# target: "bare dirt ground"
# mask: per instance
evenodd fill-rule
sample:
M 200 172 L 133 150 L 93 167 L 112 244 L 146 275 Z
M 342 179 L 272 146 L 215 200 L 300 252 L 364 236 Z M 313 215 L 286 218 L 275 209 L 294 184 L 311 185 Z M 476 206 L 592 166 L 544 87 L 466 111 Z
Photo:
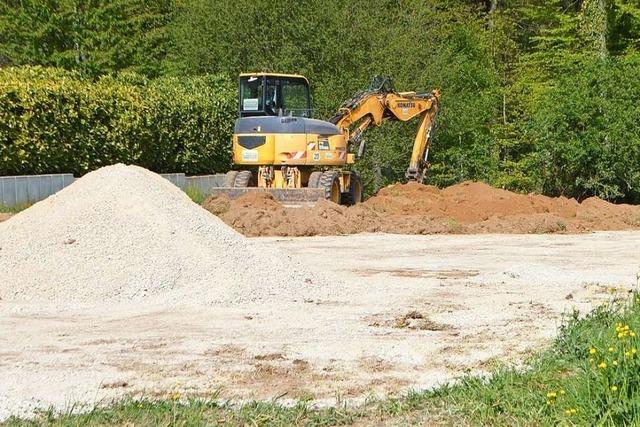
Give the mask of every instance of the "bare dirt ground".
M 580 202 L 563 197 L 551 197 L 535 194 L 520 194 L 500 189 L 478 182 L 465 182 L 442 189 L 415 183 L 389 185 L 363 203 L 350 207 L 340 206 L 323 200 L 312 207 L 288 208 L 283 206 L 266 193 L 249 193 L 233 201 L 223 195 L 213 195 L 202 205 L 245 236 L 300 236 L 353 234 L 365 232 L 379 232 L 405 234 L 464 234 L 487 233 L 539 234 L 558 233 L 581 233 L 599 230 L 603 231 L 640 229 L 640 206 L 609 203 L 596 197 L 591 197 Z
M 326 237 L 255 239 L 251 242 L 268 250 L 273 245 L 300 257 L 315 269 L 335 272 L 345 283 L 347 294 L 332 300 L 310 300 L 288 305 L 267 304 L 215 306 L 191 306 L 169 300 L 142 305 L 122 303 L 61 309 L 20 302 L 0 302 L 0 420 L 13 414 L 26 415 L 42 407 L 70 408 L 73 403 L 95 403 L 127 395 L 174 397 L 210 395 L 218 390 L 223 398 L 289 398 L 310 397 L 330 403 L 336 396 L 358 399 L 373 393 L 396 393 L 409 388 L 426 388 L 448 381 L 466 372 L 484 372 L 496 363 L 517 361 L 552 338 L 563 314 L 574 308 L 586 310 L 614 295 L 624 295 L 638 284 L 640 232 L 627 231 L 574 235 L 498 235 L 416 236 L 373 234 Z

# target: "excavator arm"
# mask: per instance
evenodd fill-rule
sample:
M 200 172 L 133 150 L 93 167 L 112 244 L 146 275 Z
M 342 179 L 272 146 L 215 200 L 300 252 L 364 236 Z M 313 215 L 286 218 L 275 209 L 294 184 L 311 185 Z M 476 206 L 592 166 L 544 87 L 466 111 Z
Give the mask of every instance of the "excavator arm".
M 365 143 L 361 136 L 369 126 L 380 126 L 385 120 L 406 121 L 419 117 L 419 123 L 413 146 L 411 158 L 406 173 L 406 179 L 422 182 L 429 165 L 428 161 L 431 133 L 439 108 L 439 102 L 440 94 L 437 90 L 430 93 L 420 94 L 413 92 L 396 92 L 390 80 L 386 78 L 374 77 L 368 90 L 359 93 L 341 106 L 337 115 L 328 120 L 341 129 L 350 147 L 358 146 L 358 154 L 362 157 Z

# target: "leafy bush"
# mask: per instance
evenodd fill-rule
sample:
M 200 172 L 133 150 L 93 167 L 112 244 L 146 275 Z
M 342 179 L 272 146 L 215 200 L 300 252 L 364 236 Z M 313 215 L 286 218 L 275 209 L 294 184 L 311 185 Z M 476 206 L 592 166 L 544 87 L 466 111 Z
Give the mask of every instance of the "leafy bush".
M 640 198 L 640 173 L 637 168 L 640 163 L 640 123 L 638 119 L 640 108 L 637 101 L 640 96 L 640 88 L 636 83 L 640 77 L 640 59 L 635 58 L 628 60 L 613 59 L 582 64 L 560 79 L 557 87 L 553 89 L 534 115 L 529 132 L 537 138 L 537 148 L 543 179 L 543 190 L 546 194 L 555 195 L 562 194 L 582 198 L 594 195 L 610 200 L 638 202 Z
M 98 167 L 119 162 L 138 164 L 158 172 L 171 172 L 200 173 L 226 170 L 229 166 L 231 137 L 235 108 L 235 89 L 231 82 L 219 76 L 180 78 L 162 78 L 151 81 L 134 74 L 125 74 L 115 77 L 106 76 L 94 81 L 83 79 L 76 73 L 41 67 L 22 67 L 0 69 L 0 174 L 27 174 L 71 172 L 79 176 Z

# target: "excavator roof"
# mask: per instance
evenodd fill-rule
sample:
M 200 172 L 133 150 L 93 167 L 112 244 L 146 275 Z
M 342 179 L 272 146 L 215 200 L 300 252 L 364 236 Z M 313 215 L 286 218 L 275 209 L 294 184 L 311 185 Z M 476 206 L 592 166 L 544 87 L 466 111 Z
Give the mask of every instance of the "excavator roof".
M 307 78 L 301 75 L 295 74 L 285 74 L 281 73 L 263 72 L 257 72 L 255 73 L 242 73 L 241 72 L 240 77 L 261 76 L 285 77 L 292 78 L 301 78 L 308 82 Z

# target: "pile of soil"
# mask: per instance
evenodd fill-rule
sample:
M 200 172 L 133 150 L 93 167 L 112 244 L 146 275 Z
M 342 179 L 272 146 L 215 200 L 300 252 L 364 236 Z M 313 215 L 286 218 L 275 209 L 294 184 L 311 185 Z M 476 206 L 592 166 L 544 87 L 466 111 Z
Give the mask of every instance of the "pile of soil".
M 90 173 L 54 195 L 34 205 L 0 224 L 0 301 L 43 301 L 68 303 L 74 301 L 92 304 L 149 299 L 159 301 L 237 304 L 241 303 L 298 301 L 330 297 L 324 293 L 326 280 L 278 249 L 263 251 L 253 245 L 244 237 L 189 199 L 180 189 L 158 175 L 140 167 L 120 165 L 113 165 Z
M 13 215 L 9 213 L 0 213 L 0 222 L 7 220 Z
M 283 206 L 267 193 L 249 193 L 233 201 L 223 195 L 212 196 L 205 201 L 203 206 L 241 233 L 247 236 L 302 236 L 351 234 L 363 232 L 380 232 L 406 234 L 469 233 L 576 233 L 600 230 L 623 230 L 640 228 L 640 206 L 615 205 L 594 197 L 581 202 L 563 197 L 554 198 L 533 194 L 519 194 L 475 182 L 465 182 L 441 190 L 435 187 L 414 183 L 392 185 L 381 190 L 377 195 L 358 205 L 351 207 L 340 206 L 327 201 L 322 201 L 313 207 L 289 208 Z

